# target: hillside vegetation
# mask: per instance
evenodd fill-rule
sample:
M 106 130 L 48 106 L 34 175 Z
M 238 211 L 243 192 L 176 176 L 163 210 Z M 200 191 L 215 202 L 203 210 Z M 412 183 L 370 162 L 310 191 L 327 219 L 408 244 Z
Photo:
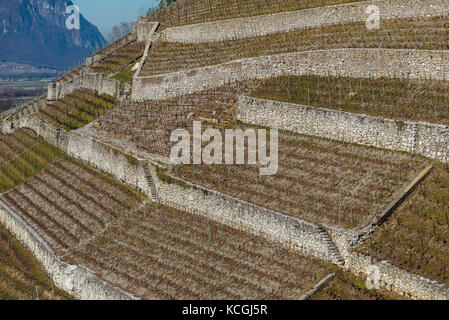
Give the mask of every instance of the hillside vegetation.
M 69 132 L 83 127 L 104 114 L 111 109 L 115 105 L 116 101 L 114 97 L 103 94 L 98 94 L 92 91 L 81 89 L 83 90 L 77 90 L 65 96 L 65 97 L 50 104 L 44 109 L 40 110 L 36 116 L 40 119 L 58 128 L 62 128 Z
M 0 300 L 48 300 L 71 299 L 71 296 L 56 287 L 41 265 L 36 260 L 32 255 L 4 226 L 0 224 Z
M 32 131 L 28 129 L 22 129 L 8 135 L 0 134 L 0 194 L 11 189 L 27 180 L 31 177 L 56 160 L 62 155 L 62 151 L 50 144 L 46 142 Z
M 238 59 L 284 53 L 325 49 L 348 48 L 382 48 L 405 49 L 447 50 L 449 46 L 447 40 L 449 36 L 449 16 L 442 16 L 438 17 L 425 17 L 402 19 L 382 20 L 382 28 L 371 30 L 366 29 L 365 22 L 348 23 L 263 36 L 229 41 L 185 44 L 159 41 L 153 44 L 142 71 L 143 75 L 152 75 L 161 74 L 218 64 Z
M 135 61 L 143 55 L 145 48 L 145 43 L 133 42 L 119 49 L 108 56 L 106 58 L 95 64 L 90 68 L 92 72 L 103 74 L 108 74 L 116 72 L 123 68 L 125 66 L 130 64 Z
M 153 12 L 146 17 L 146 21 L 157 21 L 161 23 L 161 29 L 177 26 L 221 20 L 275 13 L 298 10 L 323 6 L 356 2 L 361 0 L 260 0 L 210 0 L 206 1 L 190 0 L 181 0 L 163 9 Z
M 424 168 L 426 161 L 421 158 L 399 153 L 293 134 L 288 132 L 279 132 L 279 170 L 275 176 L 259 176 L 258 166 L 242 165 L 187 165 L 174 168 L 170 174 L 251 202 L 264 207 L 318 223 L 328 223 L 348 227 L 360 226 L 383 208 L 396 191 L 409 181 Z M 123 140 L 133 144 L 137 150 L 168 157 L 173 144 L 170 140 L 170 133 L 177 128 L 184 128 L 191 132 L 192 128 L 192 120 L 205 120 L 204 126 L 217 128 L 222 130 L 226 128 L 248 128 L 246 124 L 241 124 L 233 120 L 232 108 L 236 103 L 236 97 L 230 88 L 228 92 L 211 90 L 198 94 L 176 98 L 168 102 L 145 102 L 119 106 L 98 121 L 98 133 L 102 136 Z
M 23 217 L 58 253 L 65 252 L 97 235 L 104 230 L 107 224 L 117 219 L 133 209 L 143 198 L 135 191 L 124 186 L 111 177 L 100 172 L 68 156 L 64 156 L 56 162 L 18 187 L 6 193 L 0 194 L 0 199 L 12 209 Z
M 212 220 L 156 204 L 151 204 L 126 217 L 122 224 L 113 227 L 90 243 L 82 250 L 77 250 L 72 261 L 85 263 L 105 278 L 116 283 L 121 287 L 148 299 L 297 299 L 328 273 L 327 269 L 316 259 L 302 256 L 296 252 L 286 249 L 278 244 L 218 223 Z
M 345 271 L 334 266 L 328 267 L 336 273 L 335 277 L 323 288 L 315 294 L 311 296 L 310 300 L 407 300 L 406 297 L 397 295 L 384 289 L 375 290 L 375 289 L 370 290 L 366 288 L 365 279 L 359 276 L 355 276 L 348 271 Z
M 449 125 L 449 103 L 447 82 L 428 79 L 424 80 L 413 80 L 402 77 L 396 78 L 358 78 L 328 76 L 326 77 L 313 76 L 282 76 L 260 81 L 251 81 L 249 87 L 253 89 L 245 94 L 264 99 L 281 101 L 324 108 L 336 109 L 348 112 L 359 113 L 399 120 L 418 121 L 425 121 Z
M 423 160 L 389 152 L 354 146 L 331 141 L 317 139 L 280 132 L 279 143 L 279 168 L 274 176 L 259 176 L 259 166 L 241 165 L 184 165 L 173 169 L 172 174 L 187 180 L 270 209 L 319 224 L 324 223 L 351 228 L 364 226 L 374 215 L 379 213 L 397 191 L 423 169 Z
M 400 267 L 433 280 L 449 285 L 449 169 L 446 164 L 434 163 L 435 169 L 402 205 L 397 209 L 395 213 L 385 224 L 381 226 L 359 251 L 369 254 L 380 260 L 387 260 Z

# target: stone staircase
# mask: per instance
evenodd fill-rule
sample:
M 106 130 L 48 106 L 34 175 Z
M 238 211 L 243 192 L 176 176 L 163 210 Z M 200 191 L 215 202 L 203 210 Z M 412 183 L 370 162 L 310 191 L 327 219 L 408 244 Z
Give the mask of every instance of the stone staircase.
M 321 232 L 324 243 L 327 245 L 329 252 L 329 260 L 336 264 L 340 266 L 342 266 L 346 263 L 340 252 L 333 241 L 331 236 L 327 230 L 327 229 L 321 226 L 316 227 L 320 233 Z
M 152 201 L 158 201 L 157 197 L 158 193 L 157 188 L 154 182 L 152 177 L 150 168 L 147 161 L 146 160 L 143 164 L 144 174 L 150 188 Z
M 330 234 L 325 227 L 321 226 L 316 226 L 316 229 L 321 236 L 321 240 L 326 246 L 328 251 L 326 259 L 339 266 L 343 266 L 345 264 L 345 260 L 336 246 Z M 148 161 L 142 161 L 142 165 L 144 172 L 144 174 L 150 188 L 151 194 L 151 201 L 158 202 L 158 191 L 157 187 L 154 182 L 150 167 Z

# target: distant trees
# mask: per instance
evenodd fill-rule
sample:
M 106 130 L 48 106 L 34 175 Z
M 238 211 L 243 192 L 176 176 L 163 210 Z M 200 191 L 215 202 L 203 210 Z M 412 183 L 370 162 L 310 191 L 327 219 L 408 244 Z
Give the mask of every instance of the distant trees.
M 178 0 L 160 0 L 159 4 L 159 8 L 161 9 L 166 7 L 176 2 Z
M 124 37 L 125 36 L 133 32 L 133 23 L 121 22 L 120 24 L 113 27 L 108 40 L 111 42 L 113 42 Z
M 160 9 L 159 8 L 158 6 L 153 6 L 155 7 L 149 7 L 146 12 L 146 15 L 148 15 Z M 143 16 L 143 14 L 140 15 Z
M 132 33 L 133 29 L 133 24 L 131 23 L 122 22 L 118 25 L 115 25 L 112 29 L 111 33 L 108 36 L 108 41 L 111 42 L 117 41 L 117 40 L 122 38 L 130 33 Z M 143 16 L 146 10 L 146 15 L 152 14 L 151 13 L 175 3 L 178 0 L 159 0 L 159 6 L 151 7 L 145 10 L 144 6 L 140 7 L 140 15 Z

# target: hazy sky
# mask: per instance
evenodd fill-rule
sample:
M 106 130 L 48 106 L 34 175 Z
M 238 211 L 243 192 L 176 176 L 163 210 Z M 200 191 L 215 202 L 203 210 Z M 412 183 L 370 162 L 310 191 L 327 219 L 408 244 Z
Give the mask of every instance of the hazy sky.
M 142 7 L 146 9 L 156 6 L 159 2 L 158 0 L 73 0 L 71 1 L 79 7 L 81 14 L 89 21 L 97 26 L 105 38 L 108 38 L 110 32 L 113 26 L 122 22 L 128 22 L 135 21 L 139 15 Z

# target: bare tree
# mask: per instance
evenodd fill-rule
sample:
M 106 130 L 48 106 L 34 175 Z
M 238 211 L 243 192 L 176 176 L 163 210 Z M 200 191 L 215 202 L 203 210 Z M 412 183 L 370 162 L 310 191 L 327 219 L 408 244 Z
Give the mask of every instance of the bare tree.
M 113 42 L 121 38 L 121 31 L 119 26 L 117 25 L 112 28 L 112 31 L 110 35 L 110 41 Z
M 122 37 L 127 35 L 131 33 L 132 33 L 133 27 L 132 23 L 121 22 L 119 26 L 121 33 L 121 35 Z
M 109 36 L 109 41 L 112 42 L 116 41 L 124 37 L 133 32 L 133 23 L 121 22 L 120 24 L 113 27 L 111 32 Z
M 176 2 L 178 0 L 160 0 L 159 5 L 160 10 L 162 8 L 164 8 Z

